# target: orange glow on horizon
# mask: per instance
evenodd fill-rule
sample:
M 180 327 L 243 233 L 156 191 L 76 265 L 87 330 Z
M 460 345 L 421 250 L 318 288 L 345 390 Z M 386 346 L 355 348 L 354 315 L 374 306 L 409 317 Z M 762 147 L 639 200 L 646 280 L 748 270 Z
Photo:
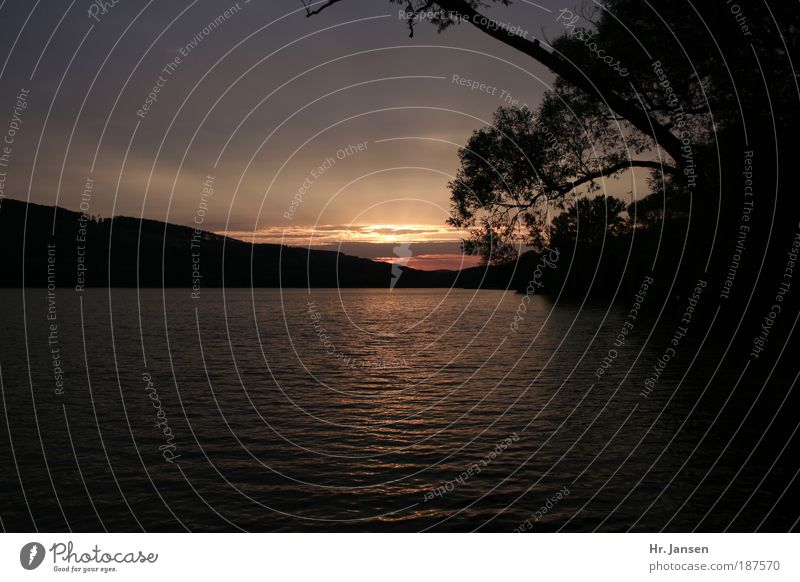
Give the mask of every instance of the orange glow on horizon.
M 384 244 L 445 242 L 461 242 L 462 233 L 451 227 L 435 224 L 371 224 L 364 225 L 268 226 L 251 231 L 229 230 L 215 233 L 248 242 L 294 245 L 334 245 L 347 242 Z
M 379 262 L 396 263 L 413 269 L 422 270 L 459 270 L 477 266 L 481 264 L 481 258 L 476 256 L 466 255 L 455 253 L 432 253 L 430 254 L 422 254 L 408 258 L 390 257 L 377 257 L 372 259 Z
M 216 231 L 217 234 L 256 244 L 265 243 L 310 248 L 325 248 L 381 262 L 394 263 L 420 270 L 457 270 L 480 265 L 480 258 L 463 254 L 458 249 L 463 233 L 453 228 L 439 224 L 361 224 L 357 225 L 321 225 L 313 226 L 299 225 L 262 227 L 253 231 Z M 393 251 L 385 247 L 361 248 L 354 249 L 354 245 L 411 245 L 415 244 L 443 244 L 442 251 L 429 247 L 415 255 L 387 255 Z

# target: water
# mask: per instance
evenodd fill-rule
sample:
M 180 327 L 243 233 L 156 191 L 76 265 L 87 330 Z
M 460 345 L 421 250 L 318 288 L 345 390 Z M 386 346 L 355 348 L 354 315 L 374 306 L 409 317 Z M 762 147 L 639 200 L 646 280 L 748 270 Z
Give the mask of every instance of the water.
M 297 530 L 510 531 L 521 527 L 535 531 L 754 529 L 763 518 L 785 529 L 772 498 L 757 487 L 772 459 L 755 459 L 741 472 L 741 451 L 729 443 L 736 425 L 716 418 L 729 393 L 704 390 L 712 367 L 695 358 L 705 330 L 694 329 L 649 396 L 642 396 L 643 383 L 668 344 L 675 320 L 638 320 L 603 376 L 596 374 L 626 318 L 628 308 L 557 304 L 536 295 L 522 308 L 522 296 L 511 292 L 456 290 L 203 290 L 195 301 L 186 290 L 90 290 L 81 295 L 61 288 L 49 304 L 46 290 L 0 290 L 3 434 L 0 519 L 8 530 L 172 531 L 197 530 L 293 531 Z M 727 401 L 725 419 L 745 413 L 747 403 Z M 734 372 L 717 370 L 717 381 L 731 386 Z M 54 356 L 64 375 L 63 391 L 57 390 Z

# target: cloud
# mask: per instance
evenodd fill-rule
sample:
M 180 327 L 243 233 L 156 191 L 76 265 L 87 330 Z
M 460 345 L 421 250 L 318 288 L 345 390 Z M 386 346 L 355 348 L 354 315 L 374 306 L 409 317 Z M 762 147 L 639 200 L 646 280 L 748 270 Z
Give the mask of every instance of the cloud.
M 461 253 L 438 253 L 434 254 L 421 254 L 410 258 L 393 256 L 375 257 L 376 261 L 391 263 L 397 263 L 410 268 L 421 270 L 457 270 L 477 266 L 481 263 L 480 257 L 465 255 Z
M 458 230 L 441 225 L 382 225 L 330 225 L 308 226 L 275 226 L 263 227 L 253 231 L 233 230 L 221 231 L 217 233 L 249 242 L 311 246 L 330 245 L 338 245 L 346 243 L 390 243 L 407 242 L 412 243 L 437 242 L 458 243 L 462 237 Z

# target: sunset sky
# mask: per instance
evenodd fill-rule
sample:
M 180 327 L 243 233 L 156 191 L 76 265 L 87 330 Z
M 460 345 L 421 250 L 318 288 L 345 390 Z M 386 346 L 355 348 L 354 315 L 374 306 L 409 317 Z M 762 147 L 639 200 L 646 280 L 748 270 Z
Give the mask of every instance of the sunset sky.
M 203 228 L 249 240 L 329 248 L 369 258 L 392 259 L 394 244 L 411 243 L 413 258 L 409 265 L 424 268 L 456 268 L 463 263 L 457 246 L 462 234 L 444 226 L 450 210 L 447 184 L 457 169 L 456 153 L 472 132 L 488 123 L 494 110 L 512 99 L 535 106 L 553 78 L 541 65 L 464 24 L 438 35 L 428 23 L 419 24 L 415 38 L 410 38 L 399 6 L 380 1 L 346 0 L 308 19 L 299 0 L 232 2 L 165 1 L 144 3 L 122 0 L 101 15 L 75 9 L 64 15 L 69 3 L 36 3 L 34 26 L 29 26 L 30 2 L 8 2 L 0 22 L 0 41 L 13 56 L 2 68 L 3 98 L 0 111 L 11 112 L 17 88 L 31 90 L 4 193 L 10 197 L 77 210 L 88 178 L 93 179 L 92 214 L 140 216 Z M 563 3 L 518 1 L 513 6 L 489 11 L 499 20 L 521 26 L 530 37 L 553 38 L 564 29 L 555 19 Z M 206 208 L 200 213 L 204 181 L 213 184 Z M 483 82 L 488 90 L 469 90 L 459 79 Z

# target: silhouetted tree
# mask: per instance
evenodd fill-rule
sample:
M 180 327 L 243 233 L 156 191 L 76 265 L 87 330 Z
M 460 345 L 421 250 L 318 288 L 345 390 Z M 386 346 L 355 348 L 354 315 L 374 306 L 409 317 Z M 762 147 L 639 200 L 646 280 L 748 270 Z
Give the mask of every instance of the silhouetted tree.
M 588 247 L 600 247 L 608 237 L 617 237 L 626 233 L 628 225 L 626 219 L 623 215 L 627 207 L 624 201 L 613 197 L 600 195 L 592 198 L 579 198 L 553 219 L 549 235 L 549 244 L 562 251 L 579 244 Z
M 462 168 L 453 186 L 452 223 L 473 230 L 466 249 L 498 262 L 508 257 L 519 243 L 534 240 L 544 225 L 547 203 L 558 206 L 581 185 L 594 190 L 607 178 L 637 166 L 653 168 L 653 192 L 659 195 L 662 208 L 673 207 L 672 196 L 683 212 L 687 200 L 698 194 L 693 211 L 700 215 L 736 211 L 733 204 L 721 207 L 715 195 L 735 190 L 720 183 L 720 176 L 735 175 L 743 145 L 761 144 L 766 148 L 780 136 L 794 136 L 782 149 L 792 152 L 798 128 L 798 86 L 792 63 L 798 52 L 800 13 L 792 3 L 747 3 L 745 28 L 726 2 L 674 2 L 655 5 L 637 0 L 605 0 L 581 20 L 567 9 L 556 15 L 565 32 L 551 43 L 525 38 L 484 14 L 491 5 L 509 5 L 509 0 L 389 0 L 406 8 L 411 16 L 423 13 L 441 31 L 457 24 L 467 24 L 545 64 L 557 77 L 553 87 L 535 113 L 499 111 L 494 127 L 477 132 L 460 154 Z M 512 153 L 516 169 L 500 162 L 498 152 Z M 554 150 L 566 153 L 563 161 L 547 155 L 547 143 Z M 656 219 L 658 199 L 653 197 L 648 220 Z M 310 11 L 308 15 L 345 0 L 332 0 Z M 415 19 L 408 20 L 413 35 Z M 488 168 L 479 168 L 482 156 Z
M 608 121 L 597 116 L 580 117 L 570 110 L 553 94 L 548 94 L 536 113 L 526 108 L 501 107 L 495 114 L 491 126 L 475 131 L 464 148 L 459 149 L 460 166 L 455 180 L 450 183 L 452 206 L 449 224 L 470 231 L 470 238 L 463 243 L 467 252 L 480 255 L 488 262 L 499 263 L 513 258 L 519 243 L 538 244 L 552 208 L 563 208 L 577 188 L 583 186 L 590 192 L 600 190 L 603 179 L 618 175 L 622 170 L 637 167 L 676 172 L 676 168 L 648 159 L 630 159 L 630 151 L 644 152 L 647 144 L 635 135 L 623 141 L 607 128 Z

